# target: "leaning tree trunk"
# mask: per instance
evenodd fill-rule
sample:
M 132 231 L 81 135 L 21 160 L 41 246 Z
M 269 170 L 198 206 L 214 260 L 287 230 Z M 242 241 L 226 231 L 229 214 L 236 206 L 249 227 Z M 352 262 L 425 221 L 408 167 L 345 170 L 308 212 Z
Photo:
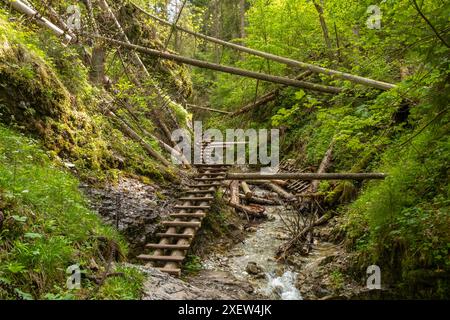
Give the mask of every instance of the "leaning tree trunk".
M 325 43 L 329 51 L 330 50 L 332 49 L 332 47 L 331 41 L 329 35 L 328 27 L 325 20 L 324 16 L 323 5 L 318 3 L 317 0 L 313 0 L 314 5 L 318 13 L 321 26 L 324 38 Z
M 324 156 L 320 165 L 317 172 L 319 174 L 325 173 L 329 166 L 330 166 L 332 159 L 332 155 L 334 144 L 334 140 L 333 140 Z M 320 182 L 320 180 L 313 180 L 310 189 L 311 193 L 316 193 L 318 189 Z

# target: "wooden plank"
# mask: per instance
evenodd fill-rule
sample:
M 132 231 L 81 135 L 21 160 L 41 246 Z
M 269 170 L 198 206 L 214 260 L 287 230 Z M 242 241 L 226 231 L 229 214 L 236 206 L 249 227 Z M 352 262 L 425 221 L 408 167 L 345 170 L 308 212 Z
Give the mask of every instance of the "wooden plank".
M 205 187 L 209 188 L 214 187 L 219 187 L 223 185 L 222 183 L 207 183 L 203 184 L 199 184 L 191 185 L 192 184 L 187 185 L 187 187 L 196 188 L 201 188 L 199 187 L 203 188 Z
M 210 201 L 214 200 L 214 197 L 181 197 L 177 200 L 184 201 L 197 201 L 195 202 L 202 201 Z
M 201 176 L 214 177 L 218 177 L 223 176 L 223 178 L 226 174 L 226 172 L 203 172 L 198 174 Z
M 188 250 L 190 247 L 190 245 L 186 245 L 170 244 L 156 244 L 150 243 L 152 244 L 146 244 L 146 248 L 154 249 L 169 250 Z
M 184 192 L 184 193 L 189 194 L 213 194 L 217 191 L 215 190 L 187 190 L 185 191 Z
M 169 215 L 171 216 L 169 217 L 178 218 L 196 218 L 201 219 L 205 217 L 206 215 L 206 213 L 173 213 Z
M 194 237 L 194 234 L 187 234 L 169 233 L 157 233 L 156 236 L 162 238 L 169 238 L 186 239 L 190 239 Z
M 164 221 L 161 223 L 165 226 L 170 227 L 176 227 L 195 228 L 199 228 L 201 227 L 201 223 L 199 222 L 194 222 L 176 221 Z
M 216 177 L 214 178 L 194 178 L 195 181 L 220 181 L 226 179 L 223 177 L 224 178 Z
M 210 206 L 200 206 L 188 205 L 184 205 L 182 206 L 175 206 L 174 208 L 178 210 L 189 209 L 206 210 L 210 209 Z
M 233 165 L 229 164 L 194 164 L 194 166 L 199 167 L 222 167 L 227 168 Z
M 170 256 L 152 255 L 148 255 L 142 254 L 137 257 L 137 258 L 141 260 L 150 261 L 154 261 L 173 262 L 180 262 L 184 261 L 185 257 L 183 256 Z

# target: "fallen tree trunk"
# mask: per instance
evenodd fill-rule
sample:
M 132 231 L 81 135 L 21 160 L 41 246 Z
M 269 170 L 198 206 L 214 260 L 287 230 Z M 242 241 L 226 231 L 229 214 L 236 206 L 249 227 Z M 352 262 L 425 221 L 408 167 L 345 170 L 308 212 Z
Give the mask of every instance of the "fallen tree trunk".
M 321 73 L 336 78 L 350 81 L 354 83 L 360 84 L 384 90 L 389 90 L 396 87 L 396 85 L 389 83 L 375 80 L 343 72 L 322 67 L 315 65 L 302 62 L 253 49 L 243 46 L 212 37 L 201 34 L 179 26 L 175 27 L 181 31 L 202 39 L 244 52 L 267 59 L 288 65 L 289 66 L 308 70 L 315 73 Z M 135 7 L 148 16 L 162 24 L 172 26 L 172 23 L 164 20 L 148 12 L 139 6 L 132 2 Z
M 72 40 L 72 37 L 63 30 L 44 17 L 39 14 L 38 11 L 32 8 L 28 5 L 19 0 L 13 0 L 11 1 L 6 1 L 6 3 L 10 4 L 14 9 L 34 19 L 38 24 L 47 28 L 50 30 L 56 35 L 60 37 L 64 37 L 69 44 Z
M 330 145 L 324 157 L 321 162 L 317 171 L 317 174 L 321 174 L 326 172 L 326 171 L 330 165 L 332 160 L 332 153 L 334 145 L 334 140 L 333 140 Z M 314 180 L 311 182 L 310 191 L 313 193 L 317 192 L 320 182 L 320 180 Z
M 245 196 L 247 199 L 252 198 L 253 194 L 253 193 L 250 189 L 248 185 L 245 181 L 242 181 L 241 183 L 241 187 L 243 191 Z
M 262 73 L 245 70 L 239 68 L 222 65 L 199 60 L 149 48 L 121 41 L 106 37 L 100 36 L 99 38 L 114 45 L 153 56 L 173 61 L 198 67 L 251 78 L 269 82 L 277 83 L 300 88 L 326 93 L 338 94 L 342 92 L 343 89 L 336 87 L 322 85 L 278 76 L 274 76 Z
M 232 117 L 235 116 L 248 112 L 253 109 L 266 104 L 276 99 L 283 88 L 286 88 L 286 86 L 282 86 L 281 88 L 277 88 L 277 89 L 269 92 L 261 97 L 255 101 L 250 103 L 243 107 L 232 113 L 231 114 Z M 313 73 L 310 71 L 306 71 L 294 79 L 298 80 L 302 80 Z
M 239 182 L 237 181 L 232 181 L 229 188 L 230 192 L 230 203 L 239 204 Z
M 252 205 L 246 206 L 232 202 L 231 201 L 227 204 L 235 209 L 236 209 L 245 213 L 247 217 L 262 218 L 268 217 L 265 213 L 265 208 L 261 206 L 257 205 Z
M 54 8 L 49 5 L 46 5 L 47 10 L 48 8 L 48 13 L 53 22 L 62 27 L 64 31 L 72 37 L 72 40 L 76 40 L 78 38 L 68 26 L 66 23 L 56 11 Z
M 275 205 L 279 205 L 281 203 L 278 201 L 276 201 L 268 199 L 261 198 L 253 196 L 249 198 L 247 197 L 243 194 L 239 194 L 239 197 L 242 199 L 252 203 L 263 205 L 271 205 L 271 206 Z
M 287 200 L 291 200 L 295 198 L 294 195 L 286 191 L 281 187 L 273 183 L 266 183 L 267 186 L 282 197 L 283 198 Z
M 256 185 L 266 185 L 268 181 L 264 180 L 247 180 L 247 179 L 245 180 L 247 184 Z M 290 183 L 289 182 L 282 180 L 271 180 L 270 182 L 279 186 L 286 186 Z
M 138 142 L 139 142 L 144 149 L 149 155 L 155 159 L 160 161 L 164 166 L 170 166 L 170 162 L 169 162 L 161 155 L 156 151 L 143 139 L 131 128 L 121 119 L 115 115 L 112 111 L 108 110 L 107 113 L 108 115 L 116 120 L 122 129 L 129 137 Z
M 189 108 L 202 110 L 214 112 L 224 114 L 231 114 L 231 112 L 222 110 L 215 109 L 207 107 L 203 107 L 190 104 L 187 104 L 187 105 Z
M 377 179 L 385 179 L 388 175 L 384 173 L 316 173 L 280 173 L 267 175 L 258 173 L 227 173 L 225 180 L 275 180 L 279 179 L 284 180 L 354 180 Z

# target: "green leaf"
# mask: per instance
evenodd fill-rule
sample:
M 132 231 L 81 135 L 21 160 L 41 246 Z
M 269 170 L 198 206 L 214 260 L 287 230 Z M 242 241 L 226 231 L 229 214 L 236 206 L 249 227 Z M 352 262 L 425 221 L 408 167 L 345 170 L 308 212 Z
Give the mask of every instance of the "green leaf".
M 25 233 L 24 236 L 26 238 L 33 239 L 42 238 L 42 235 L 38 233 Z
M 25 266 L 17 262 L 10 262 L 7 267 L 8 271 L 9 271 L 14 274 L 23 272 L 25 270 Z
M 303 90 L 300 90 L 296 92 L 295 95 L 295 99 L 299 101 L 303 99 L 304 98 L 306 94 Z
M 28 217 L 24 216 L 13 215 L 12 217 L 15 221 L 20 222 L 26 222 L 27 218 Z

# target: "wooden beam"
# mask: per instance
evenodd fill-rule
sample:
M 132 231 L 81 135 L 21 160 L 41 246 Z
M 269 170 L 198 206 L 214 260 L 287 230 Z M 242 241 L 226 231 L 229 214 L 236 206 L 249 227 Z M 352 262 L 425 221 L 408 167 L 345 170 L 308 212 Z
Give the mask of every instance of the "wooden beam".
M 273 179 L 282 180 L 355 180 L 378 179 L 385 179 L 388 175 L 384 173 L 281 173 L 273 174 L 247 173 L 227 173 L 225 180 L 275 180 Z
M 388 90 L 396 87 L 396 85 L 389 83 L 371 79 L 343 72 L 322 67 L 316 65 L 298 61 L 288 58 L 253 49 L 240 45 L 232 43 L 219 39 L 204 35 L 179 26 L 175 26 L 178 30 L 202 39 L 228 47 L 240 51 L 284 64 L 292 67 L 304 69 L 316 73 L 324 74 L 336 78 L 350 81 L 354 83 L 360 84 L 384 90 Z M 139 6 L 132 2 L 137 9 L 148 16 L 162 24 L 173 26 L 173 24 L 158 17 L 148 12 Z
M 164 59 L 198 67 L 251 78 L 285 85 L 295 87 L 326 93 L 337 94 L 343 92 L 343 89 L 336 87 L 322 85 L 278 76 L 274 76 L 266 74 L 218 64 L 199 60 L 153 49 L 129 43 L 106 37 L 101 36 L 89 35 L 92 37 L 101 39 L 113 45 L 123 48 Z

